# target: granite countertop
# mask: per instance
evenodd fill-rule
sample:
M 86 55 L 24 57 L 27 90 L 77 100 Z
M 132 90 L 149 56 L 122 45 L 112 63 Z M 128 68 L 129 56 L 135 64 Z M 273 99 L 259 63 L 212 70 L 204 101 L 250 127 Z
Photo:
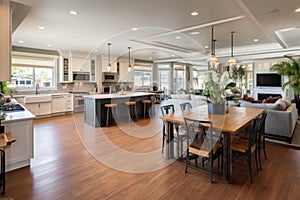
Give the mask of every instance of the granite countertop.
M 22 105 L 13 101 L 9 103 L 14 104 L 18 104 L 22 106 L 25 110 L 23 111 L 6 112 L 4 112 L 6 115 L 5 119 L 1 121 L 1 124 L 10 123 L 10 122 L 26 120 L 30 119 L 34 119 L 36 116 L 33 114 Z
M 154 93 L 140 92 L 128 92 L 125 94 L 95 94 L 86 95 L 82 96 L 85 98 L 98 99 L 106 99 L 121 98 L 125 98 L 136 97 L 141 96 L 154 95 Z

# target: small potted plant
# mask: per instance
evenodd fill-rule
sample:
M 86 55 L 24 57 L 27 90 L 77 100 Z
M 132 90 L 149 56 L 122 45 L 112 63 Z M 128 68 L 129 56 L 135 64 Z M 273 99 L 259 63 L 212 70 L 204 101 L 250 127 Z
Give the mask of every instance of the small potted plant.
M 229 75 L 227 71 L 223 73 L 222 77 L 214 71 L 204 72 L 203 77 L 205 87 L 203 92 L 206 97 L 207 95 L 208 109 L 208 113 L 215 114 L 225 114 L 226 93 L 226 89 L 227 90 L 236 86 L 236 84 L 235 83 L 230 81 Z

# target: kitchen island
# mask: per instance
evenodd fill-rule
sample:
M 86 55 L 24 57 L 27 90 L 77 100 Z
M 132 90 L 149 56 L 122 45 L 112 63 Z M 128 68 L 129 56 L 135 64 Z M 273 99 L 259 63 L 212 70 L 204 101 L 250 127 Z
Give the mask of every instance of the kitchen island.
M 16 142 L 13 143 L 10 148 L 6 149 L 6 165 L 5 167 L 6 171 L 9 171 L 30 165 L 30 159 L 34 157 L 33 126 L 33 119 L 36 117 L 32 113 L 22 106 L 24 108 L 23 111 L 7 111 L 9 112 L 3 111 L 6 115 L 5 119 L 1 121 L 1 125 L 5 127 L 5 132 L 11 132 L 16 139 Z M 14 102 L 9 103 L 13 106 L 13 104 L 19 104 Z
M 106 110 L 104 106 L 106 104 L 118 104 L 119 121 L 125 119 L 128 114 L 128 109 L 124 104 L 124 102 L 129 101 L 135 101 L 136 103 L 138 119 L 139 118 L 143 117 L 143 104 L 140 102 L 143 100 L 153 100 L 154 104 L 154 95 L 156 95 L 152 93 L 140 92 L 134 92 L 130 93 L 122 94 L 100 94 L 84 95 L 84 122 L 93 126 L 98 127 L 105 126 L 106 122 Z

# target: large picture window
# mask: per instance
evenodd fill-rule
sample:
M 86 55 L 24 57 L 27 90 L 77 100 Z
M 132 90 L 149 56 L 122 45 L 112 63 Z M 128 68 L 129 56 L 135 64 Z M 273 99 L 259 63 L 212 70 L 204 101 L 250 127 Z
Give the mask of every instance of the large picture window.
M 134 87 L 152 86 L 152 65 L 150 66 L 134 66 Z
M 20 90 L 33 90 L 38 83 L 40 88 L 46 90 L 51 89 L 55 89 L 56 85 L 56 59 L 51 57 L 37 57 L 33 56 L 13 55 L 12 58 L 11 77 L 11 81 L 8 87 Z

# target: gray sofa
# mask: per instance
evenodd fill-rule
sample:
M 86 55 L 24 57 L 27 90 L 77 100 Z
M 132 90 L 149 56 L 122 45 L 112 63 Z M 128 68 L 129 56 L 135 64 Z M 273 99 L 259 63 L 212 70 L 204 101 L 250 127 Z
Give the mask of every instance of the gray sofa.
M 274 103 L 253 103 L 246 101 L 241 100 L 240 103 L 241 107 L 262 108 L 266 110 L 267 114 L 267 116 L 265 126 L 265 132 L 267 137 L 274 139 L 278 139 L 288 141 L 286 142 L 291 143 L 296 125 L 298 117 L 298 112 L 296 108 L 296 105 L 290 102 L 290 100 L 286 99 L 279 99 Z

